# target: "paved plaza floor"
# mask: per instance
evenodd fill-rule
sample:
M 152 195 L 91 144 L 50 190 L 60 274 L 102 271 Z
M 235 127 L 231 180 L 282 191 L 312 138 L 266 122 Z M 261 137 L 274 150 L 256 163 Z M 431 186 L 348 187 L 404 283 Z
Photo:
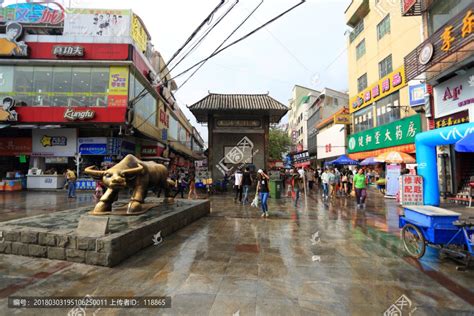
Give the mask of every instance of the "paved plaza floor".
M 100 267 L 68 262 L 0 254 L 0 315 L 84 315 L 67 309 L 13 309 L 7 307 L 7 297 L 13 296 L 171 296 L 173 307 L 166 309 L 100 309 L 84 308 L 86 315 L 381 315 L 391 308 L 401 308 L 405 315 L 474 315 L 474 270 L 459 272 L 452 261 L 438 259 L 436 251 L 430 249 L 422 260 L 414 260 L 406 257 L 400 244 L 398 221 L 399 208 L 394 200 L 385 200 L 378 192 L 370 191 L 366 208 L 357 210 L 354 199 L 342 197 L 324 202 L 317 192 L 312 192 L 295 207 L 291 198 L 269 199 L 270 217 L 261 219 L 259 210 L 250 206 L 234 203 L 231 193 L 211 196 L 211 214 L 174 233 L 157 246 L 151 246 L 113 268 Z M 90 193 L 79 193 L 78 199 L 67 199 L 64 192 L 0 193 L 0 221 L 69 209 L 94 203 Z

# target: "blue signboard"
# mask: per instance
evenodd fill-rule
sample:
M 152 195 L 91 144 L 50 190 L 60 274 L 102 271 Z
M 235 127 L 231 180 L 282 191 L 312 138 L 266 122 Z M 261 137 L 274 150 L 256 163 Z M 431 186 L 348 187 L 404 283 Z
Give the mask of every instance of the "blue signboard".
M 163 141 L 167 141 L 167 134 L 168 130 L 164 128 L 162 130 L 162 139 Z
M 85 137 L 81 138 L 78 138 L 78 152 L 82 155 L 106 155 L 107 153 L 107 138 L 105 137 Z
M 413 85 L 409 86 L 409 100 L 410 106 L 417 106 L 425 104 L 425 98 L 426 88 L 425 84 L 420 84 L 416 85 Z
M 79 146 L 79 153 L 82 155 L 106 155 L 107 153 L 107 144 L 83 144 Z

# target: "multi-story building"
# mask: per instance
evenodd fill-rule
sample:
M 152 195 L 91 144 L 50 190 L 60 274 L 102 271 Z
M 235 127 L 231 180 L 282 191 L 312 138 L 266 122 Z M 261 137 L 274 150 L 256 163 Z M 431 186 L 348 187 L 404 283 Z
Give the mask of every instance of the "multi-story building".
M 410 107 L 409 102 L 409 88 L 405 77 L 404 58 L 411 50 L 421 43 L 422 18 L 417 16 L 409 17 L 403 17 L 398 3 L 391 1 L 383 1 L 353 0 L 345 12 L 346 24 L 354 29 L 348 37 L 349 93 L 349 111 L 352 116 L 352 133 L 348 140 L 348 152 L 353 159 L 362 159 L 376 156 L 385 151 L 399 151 L 409 153 L 415 153 L 414 143 L 416 134 L 422 131 L 423 119 L 415 110 L 422 112 L 423 106 Z
M 348 94 L 343 92 L 327 88 L 324 88 L 314 102 L 308 107 L 307 134 L 308 153 L 312 157 L 317 157 L 317 162 L 314 158 L 312 161 L 312 166 L 323 165 L 326 160 L 346 153 L 345 149 L 347 132 L 345 127 L 349 119 L 348 114 Z M 344 117 L 347 122 L 340 122 Z
M 294 85 L 292 92 L 292 97 L 289 101 L 289 125 L 288 132 L 292 142 L 292 146 L 291 151 L 298 151 L 300 152 L 307 149 L 307 127 L 308 111 L 309 105 L 313 103 L 315 99 L 319 96 L 320 92 L 315 90 L 298 85 Z
M 10 171 L 19 171 L 24 174 L 31 168 L 46 170 L 55 169 L 59 175 L 67 167 L 72 167 L 78 159 L 82 162 L 81 166 L 106 164 L 130 153 L 146 159 L 168 161 L 170 168 L 192 166 L 192 161 L 202 157 L 193 151 L 193 144 L 203 147 L 203 142 L 195 133 L 192 126 L 182 114 L 172 95 L 176 85 L 170 78 L 163 59 L 150 43 L 151 37 L 140 18 L 129 10 L 71 9 L 66 16 L 63 8 L 54 4 L 47 6 L 34 3 L 0 7 L 0 32 L 5 34 L 0 40 L 0 98 L 6 106 L 0 113 L 0 178 Z
M 425 182 L 435 185 L 439 184 L 440 191 L 443 196 L 458 196 L 454 199 L 465 199 L 469 191 L 469 180 L 474 174 L 473 153 L 455 152 L 453 142 L 448 140 L 464 135 L 459 124 L 472 123 L 474 118 L 474 4 L 471 0 L 449 1 L 435 0 L 402 1 L 402 2 L 403 21 L 410 20 L 414 16 L 423 20 L 423 29 L 424 41 L 407 53 L 405 59 L 405 71 L 407 80 L 411 82 L 424 81 L 414 88 L 433 95 L 428 98 L 425 106 L 430 128 L 433 135 L 438 135 L 438 140 L 433 136 L 433 143 L 441 145 L 436 147 L 436 154 L 437 164 L 427 164 L 418 169 L 425 178 Z M 439 128 L 444 128 L 444 135 L 440 135 Z

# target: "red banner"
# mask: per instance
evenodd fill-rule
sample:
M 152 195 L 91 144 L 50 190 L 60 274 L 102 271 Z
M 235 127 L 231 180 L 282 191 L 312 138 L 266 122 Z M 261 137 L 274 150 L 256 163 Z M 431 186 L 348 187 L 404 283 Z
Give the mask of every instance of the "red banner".
M 32 149 L 32 138 L 24 137 L 0 137 L 0 156 L 17 156 L 22 154 L 27 155 L 31 155 Z
M 126 107 L 120 107 L 116 106 L 112 107 L 51 107 L 29 106 L 19 106 L 14 108 L 18 115 L 18 122 L 25 123 L 88 123 L 92 122 L 101 123 L 121 123 L 125 122 Z
M 105 44 L 83 43 L 68 43 L 46 42 L 27 42 L 29 49 L 29 59 L 63 59 L 86 60 L 129 60 L 129 44 Z M 82 56 L 67 57 L 65 56 L 58 56 L 54 54 L 54 47 L 57 46 L 67 47 L 68 46 L 81 47 L 83 52 Z

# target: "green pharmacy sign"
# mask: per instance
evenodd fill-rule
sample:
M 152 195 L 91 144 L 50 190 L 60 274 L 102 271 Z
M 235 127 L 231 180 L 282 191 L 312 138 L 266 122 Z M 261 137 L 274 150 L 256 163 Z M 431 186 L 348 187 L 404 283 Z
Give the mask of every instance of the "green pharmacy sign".
M 412 116 L 404 118 L 394 122 L 387 124 L 368 130 L 351 135 L 348 138 L 348 153 L 353 153 L 378 149 L 414 143 L 415 141 L 415 135 L 421 132 L 421 120 L 420 113 Z

